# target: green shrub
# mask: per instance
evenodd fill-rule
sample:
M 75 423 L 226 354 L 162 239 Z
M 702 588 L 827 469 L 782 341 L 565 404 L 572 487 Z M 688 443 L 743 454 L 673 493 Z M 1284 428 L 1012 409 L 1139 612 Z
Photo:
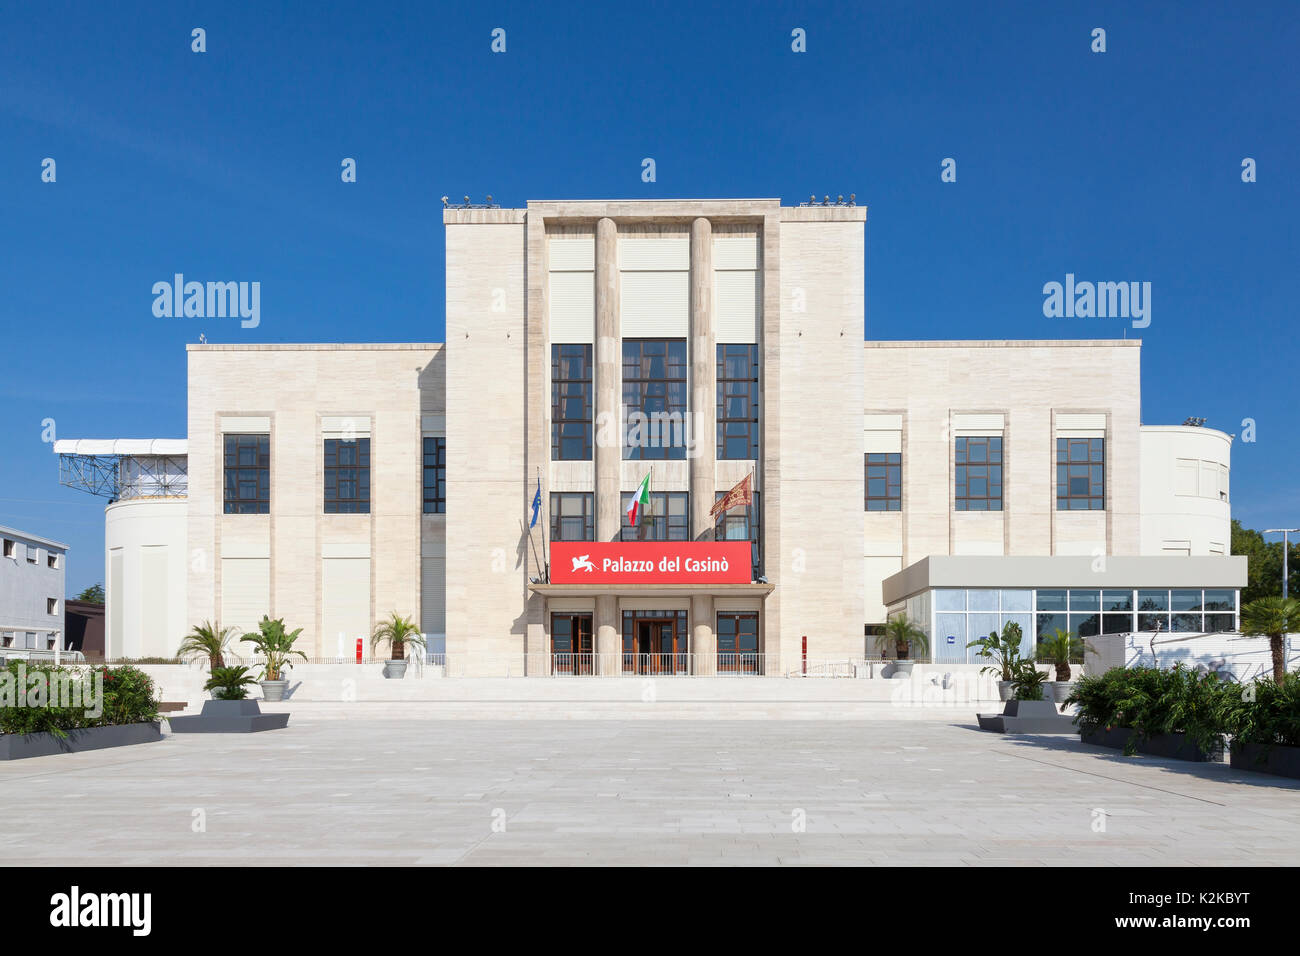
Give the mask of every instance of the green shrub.
M 0 700 L 0 733 L 26 734 L 47 732 L 62 737 L 70 730 L 159 720 L 158 705 L 152 680 L 143 672 L 132 666 L 108 667 L 71 667 L 40 663 L 11 661 L 4 670 L 15 693 L 23 695 L 24 706 L 18 706 L 18 700 Z M 65 700 L 62 706 L 47 698 L 42 706 L 26 706 L 27 687 L 18 687 L 20 676 L 25 675 L 28 681 L 33 674 L 41 675 L 47 687 L 63 682 L 78 705 Z M 97 674 L 102 681 L 102 705 L 98 714 L 93 713 L 94 681 Z
M 1084 734 L 1115 728 L 1131 730 L 1123 752 L 1127 755 L 1135 754 L 1137 742 L 1162 734 L 1183 733 L 1201 750 L 1213 751 L 1218 736 L 1226 731 L 1234 705 L 1240 702 L 1240 687 L 1221 681 L 1214 673 L 1196 674 L 1180 664 L 1168 670 L 1148 667 L 1111 669 L 1102 675 L 1081 677 L 1065 704 L 1079 704 L 1077 723 Z
M 218 666 L 213 669 L 210 678 L 204 685 L 204 689 L 212 692 L 215 700 L 242 700 L 247 698 L 246 686 L 257 683 L 255 678 L 249 674 L 247 666 Z
M 1262 679 L 1250 684 L 1233 688 L 1234 694 L 1226 709 L 1226 729 L 1234 735 L 1234 746 L 1240 743 L 1252 743 L 1266 746 L 1277 745 L 1300 747 L 1300 673 L 1291 672 L 1285 674 L 1280 685 L 1269 679 Z
M 1026 659 L 1020 659 L 1017 663 L 1012 679 L 1015 699 L 1025 701 L 1039 701 L 1044 700 L 1043 684 L 1047 676 L 1046 672 L 1039 671 L 1033 662 Z

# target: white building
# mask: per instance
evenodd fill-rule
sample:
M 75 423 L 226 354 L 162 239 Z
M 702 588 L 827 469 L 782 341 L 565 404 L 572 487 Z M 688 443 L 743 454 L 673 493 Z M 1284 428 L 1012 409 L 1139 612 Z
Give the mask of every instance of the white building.
M 4 649 L 45 651 L 64 648 L 64 603 L 67 545 L 7 527 L 0 528 L 0 657 L 4 657 Z
M 533 202 L 523 209 L 447 209 L 446 344 L 189 345 L 189 436 L 167 451 L 188 488 L 132 487 L 131 470 L 158 473 L 159 449 L 144 442 L 106 448 L 59 442 L 69 468 L 98 454 L 116 462 L 108 521 L 109 654 L 170 654 L 190 625 L 206 618 L 247 630 L 265 613 L 302 628 L 310 657 L 348 657 L 377 620 L 395 611 L 417 621 L 460 674 L 789 672 L 804 660 L 851 660 L 876 652 L 870 636 L 904 609 L 926 629 L 936 661 L 968 661 L 967 640 L 1016 619 L 1027 637 L 1061 626 L 1083 636 L 1154 627 L 1185 632 L 1234 630 L 1246 559 L 1228 556 L 1230 436 L 1207 428 L 1141 425 L 1139 341 L 864 342 L 864 207 L 782 207 L 778 200 Z M 713 503 L 748 476 L 754 493 L 751 503 L 715 517 Z M 645 479 L 649 502 L 634 527 L 626 510 Z M 529 530 L 530 504 L 540 489 L 539 527 Z

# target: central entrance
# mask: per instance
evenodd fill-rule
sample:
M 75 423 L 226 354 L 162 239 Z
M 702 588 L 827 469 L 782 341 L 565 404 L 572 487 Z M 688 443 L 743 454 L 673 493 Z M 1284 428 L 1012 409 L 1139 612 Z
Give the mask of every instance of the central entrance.
M 690 674 L 690 668 L 687 625 L 687 611 L 679 610 L 623 610 L 623 656 L 622 669 L 624 673 L 647 674 Z

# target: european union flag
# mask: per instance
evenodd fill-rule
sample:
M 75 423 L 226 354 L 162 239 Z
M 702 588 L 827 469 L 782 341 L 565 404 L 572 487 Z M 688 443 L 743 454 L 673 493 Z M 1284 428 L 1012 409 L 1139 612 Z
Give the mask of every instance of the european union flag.
M 537 487 L 532 503 L 532 513 L 529 525 L 530 529 L 536 525 L 540 511 L 541 499 L 540 477 L 539 475 Z

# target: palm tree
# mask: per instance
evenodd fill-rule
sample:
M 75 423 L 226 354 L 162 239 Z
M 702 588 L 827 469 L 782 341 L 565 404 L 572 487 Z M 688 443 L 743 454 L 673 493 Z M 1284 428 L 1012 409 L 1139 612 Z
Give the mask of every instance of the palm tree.
M 1069 682 L 1072 675 L 1071 662 L 1082 659 L 1085 653 L 1094 651 L 1092 645 L 1068 631 L 1057 627 L 1052 635 L 1044 637 L 1039 644 L 1036 657 L 1039 662 L 1054 665 L 1056 680 L 1063 683 Z
M 391 643 L 391 660 L 404 660 L 405 647 L 408 643 L 417 647 L 425 647 L 425 639 L 414 622 L 393 612 L 389 619 L 379 623 L 372 634 L 370 642 L 372 651 L 380 643 L 386 640 Z
M 302 632 L 302 627 L 287 633 L 283 619 L 270 619 L 265 614 L 258 624 L 259 632 L 250 632 L 243 635 L 241 641 L 252 643 L 262 654 L 265 660 L 263 667 L 263 680 L 272 682 L 284 680 L 283 672 L 288 665 L 289 658 L 295 655 L 307 661 L 306 655 L 292 646 Z
M 922 629 L 913 622 L 903 613 L 889 619 L 885 626 L 887 641 L 892 642 L 895 648 L 897 659 L 902 660 L 907 659 L 911 646 L 916 645 L 922 653 L 928 651 L 928 641 Z
M 1286 671 L 1284 645 L 1286 634 L 1300 631 L 1300 602 L 1293 598 L 1271 596 L 1255 599 L 1244 606 L 1241 615 L 1242 634 L 1253 636 L 1265 636 L 1269 638 L 1273 669 L 1273 682 L 1279 686 L 1283 683 Z
M 223 653 L 236 628 L 232 627 L 221 628 L 216 624 L 205 620 L 202 624 L 194 626 L 191 632 L 184 639 L 178 649 L 178 656 L 207 656 L 210 664 L 210 672 L 214 672 L 217 668 L 225 666 Z

